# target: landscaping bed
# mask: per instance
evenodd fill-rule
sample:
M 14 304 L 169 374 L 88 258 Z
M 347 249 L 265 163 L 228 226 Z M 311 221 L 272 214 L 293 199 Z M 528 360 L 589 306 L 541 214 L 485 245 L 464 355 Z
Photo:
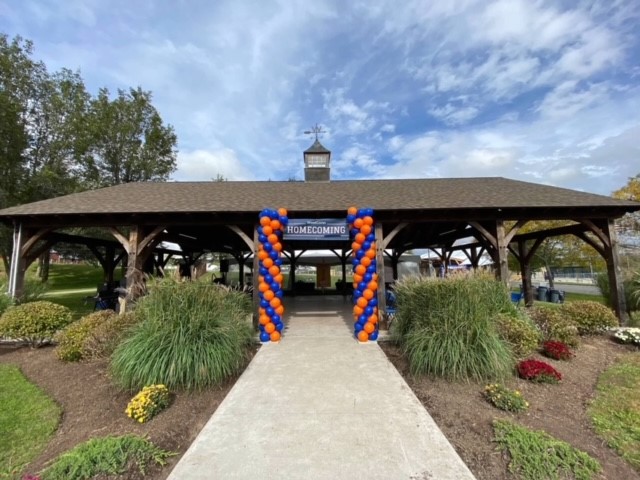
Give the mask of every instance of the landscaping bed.
M 429 375 L 413 376 L 409 373 L 409 364 L 398 348 L 390 343 L 381 343 L 382 348 L 478 480 L 507 480 L 515 478 L 508 470 L 509 456 L 497 449 L 492 424 L 495 419 L 506 419 L 536 430 L 541 430 L 586 452 L 597 460 L 603 468 L 599 478 L 608 479 L 640 479 L 640 475 L 608 446 L 604 440 L 596 435 L 586 411 L 595 394 L 598 376 L 622 356 L 638 348 L 617 344 L 604 336 L 582 337 L 580 346 L 575 352 L 576 356 L 569 361 L 558 361 L 536 354 L 531 357 L 550 363 L 562 373 L 562 380 L 559 384 L 533 383 L 514 376 L 504 383 L 511 388 L 519 390 L 530 404 L 527 411 L 513 414 L 498 410 L 485 400 L 482 393 L 488 382 L 466 381 L 453 382 Z
M 237 380 L 237 376 L 231 378 L 221 386 L 195 392 L 175 394 L 170 407 L 160 413 L 147 423 L 139 424 L 126 416 L 125 409 L 132 395 L 114 386 L 107 374 L 108 364 L 106 360 L 75 363 L 66 363 L 57 359 L 52 347 L 33 349 L 26 347 L 18 348 L 4 344 L 0 348 L 0 363 L 17 365 L 28 379 L 40 387 L 62 407 L 63 413 L 59 428 L 42 454 L 27 467 L 25 473 L 37 473 L 49 462 L 62 453 L 91 438 L 130 433 L 147 437 L 159 447 L 178 453 L 168 459 L 168 465 L 162 468 L 152 466 L 144 479 L 165 479 Z M 118 478 L 139 478 L 138 472 Z

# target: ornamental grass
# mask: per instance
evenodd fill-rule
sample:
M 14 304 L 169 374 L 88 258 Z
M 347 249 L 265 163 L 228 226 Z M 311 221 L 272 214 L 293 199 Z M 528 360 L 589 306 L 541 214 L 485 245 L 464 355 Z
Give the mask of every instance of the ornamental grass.
M 193 390 L 219 384 L 243 368 L 248 358 L 248 348 L 252 340 L 252 330 L 247 318 L 251 311 L 250 300 L 246 294 L 232 291 L 220 286 L 195 282 L 178 282 L 171 280 L 164 280 L 150 286 L 150 293 L 139 301 L 135 313 L 138 322 L 113 353 L 110 366 L 115 382 L 124 388 L 132 391 L 151 384 L 163 384 L 172 390 L 182 389 Z
M 432 374 L 442 377 L 459 380 L 474 379 L 478 380 L 506 378 L 511 371 L 514 360 L 510 347 L 498 334 L 495 317 L 503 313 L 515 314 L 515 307 L 511 304 L 508 289 L 491 275 L 480 273 L 478 274 L 457 275 L 444 279 L 409 279 L 401 282 L 396 286 L 397 298 L 397 318 L 394 334 L 408 358 L 411 372 L 415 374 Z

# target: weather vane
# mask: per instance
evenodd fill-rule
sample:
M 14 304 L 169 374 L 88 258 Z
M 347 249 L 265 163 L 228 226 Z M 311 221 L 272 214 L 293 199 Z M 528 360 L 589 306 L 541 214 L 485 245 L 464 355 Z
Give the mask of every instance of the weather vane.
M 307 134 L 313 134 L 315 135 L 315 139 L 317 142 L 318 138 L 318 135 L 321 134 L 326 133 L 326 131 L 321 129 L 323 128 L 316 123 L 310 130 L 307 130 L 302 133 Z

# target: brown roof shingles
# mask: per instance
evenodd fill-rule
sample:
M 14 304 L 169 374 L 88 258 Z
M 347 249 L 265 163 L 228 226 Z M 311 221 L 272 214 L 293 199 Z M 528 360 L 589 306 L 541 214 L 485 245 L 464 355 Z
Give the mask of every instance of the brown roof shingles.
M 262 181 L 258 182 L 192 182 L 132 183 L 74 194 L 0 210 L 0 218 L 28 215 L 62 215 L 66 214 L 192 212 L 252 212 L 267 207 L 285 207 L 293 211 L 341 211 L 352 205 L 383 210 L 483 208 L 562 207 L 615 207 L 632 210 L 640 209 L 640 203 L 615 199 L 600 195 L 497 177 L 478 178 L 336 181 L 319 183 Z

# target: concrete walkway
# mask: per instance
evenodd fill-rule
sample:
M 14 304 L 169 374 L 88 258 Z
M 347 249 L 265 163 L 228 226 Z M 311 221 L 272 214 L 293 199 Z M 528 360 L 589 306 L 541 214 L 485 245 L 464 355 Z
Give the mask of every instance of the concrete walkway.
M 169 476 L 169 480 L 210 479 L 397 479 L 462 480 L 474 478 L 422 405 L 376 343 L 360 344 L 352 338 L 350 306 L 343 297 L 301 297 L 285 302 L 290 312 L 284 338 L 280 343 L 263 345 L 238 381 Z

